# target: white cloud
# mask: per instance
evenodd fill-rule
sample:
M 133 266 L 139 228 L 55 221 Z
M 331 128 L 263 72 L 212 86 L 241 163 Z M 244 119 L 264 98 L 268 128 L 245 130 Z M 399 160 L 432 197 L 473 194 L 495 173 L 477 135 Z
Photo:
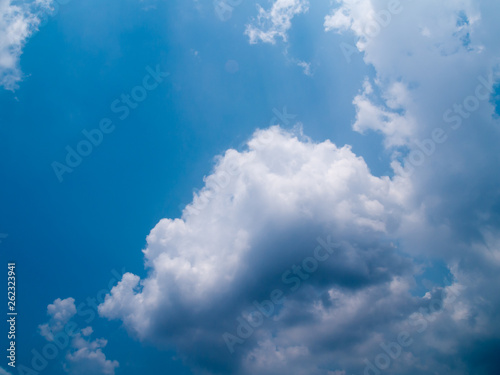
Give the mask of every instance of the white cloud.
M 0 367 L 0 375 L 11 375 L 11 373 L 7 371 Z
M 101 351 L 107 344 L 107 340 L 101 338 L 91 341 L 88 337 L 93 333 L 93 329 L 89 326 L 75 332 L 69 336 L 65 328 L 68 323 L 77 313 L 74 299 L 70 297 L 66 299 L 56 299 L 53 303 L 48 305 L 47 312 L 50 317 L 50 321 L 39 326 L 40 334 L 48 341 L 53 341 L 56 334 L 66 335 L 67 341 L 72 340 L 66 358 L 66 362 L 62 363 L 67 373 L 74 375 L 87 374 L 106 375 L 114 375 L 116 369 L 120 364 L 116 361 L 107 360 L 105 354 Z
M 0 85 L 9 90 L 15 90 L 22 78 L 22 73 L 19 67 L 19 62 L 22 50 L 28 38 L 36 31 L 40 22 L 39 11 L 48 11 L 52 3 L 52 0 L 37 0 L 34 2 L 14 2 L 11 0 L 0 0 Z
M 107 340 L 103 339 L 97 339 L 93 341 L 84 339 L 82 336 L 88 336 L 92 328 L 88 329 L 82 330 L 82 334 L 77 334 L 73 339 L 72 346 L 74 350 L 66 355 L 65 371 L 72 375 L 85 375 L 89 374 L 102 375 L 114 375 L 116 367 L 119 367 L 119 362 L 108 360 L 102 350 L 107 344 Z
M 120 319 L 133 336 L 161 347 L 175 345 L 183 358 L 197 370 L 208 369 L 209 373 L 327 375 L 327 368 L 333 373 L 363 372 L 363 358 L 374 360 L 381 350 L 380 344 L 395 341 L 401 332 L 410 331 L 412 340 L 411 352 L 394 365 L 395 373 L 411 375 L 414 368 L 429 366 L 444 374 L 452 366 L 465 373 L 467 366 L 457 354 L 461 351 L 456 342 L 468 342 L 475 336 L 488 337 L 491 333 L 485 308 L 486 301 L 499 300 L 491 289 L 485 290 L 485 283 L 492 281 L 494 266 L 482 282 L 470 283 L 468 274 L 449 257 L 450 268 L 456 280 L 449 287 L 432 286 L 424 297 L 413 296 L 412 291 L 416 284 L 414 277 L 424 265 L 399 253 L 402 249 L 391 243 L 391 238 L 408 241 L 408 231 L 415 230 L 421 241 L 432 240 L 431 250 L 436 253 L 448 236 L 439 241 L 428 228 L 425 215 L 421 215 L 410 177 L 379 178 L 371 175 L 366 164 L 347 147 L 339 148 L 328 141 L 316 144 L 299 133 L 294 135 L 275 127 L 264 131 L 258 131 L 248 143 L 248 151 L 229 150 L 218 161 L 214 171 L 205 181 L 212 195 L 204 209 L 194 215 L 188 206 L 180 219 L 162 219 L 150 233 L 144 254 L 149 274 L 144 280 L 128 272 L 99 308 L 100 314 L 111 319 Z M 285 303 L 230 355 L 221 336 L 225 332 L 236 333 L 237 319 L 252 309 L 252 302 L 267 299 L 275 287 L 286 291 Z M 317 273 L 295 293 L 288 293 L 281 277 L 284 271 L 312 254 L 318 236 L 329 235 L 343 244 L 330 262 L 323 263 Z M 482 263 L 496 257 L 496 252 L 483 247 L 472 259 Z M 479 289 L 488 299 L 474 301 Z M 447 359 L 443 364 L 436 359 L 436 355 Z M 421 325 L 425 322 L 425 331 L 417 332 Z M 446 249 L 438 251 L 446 259 Z M 464 250 L 456 248 L 457 254 L 465 254 Z M 425 251 L 418 249 L 419 256 L 426 255 Z M 455 238 L 452 247 L 460 244 Z M 426 315 L 417 315 L 421 308 Z
M 93 332 L 93 331 L 92 327 L 88 326 L 90 327 L 87 327 L 81 330 L 81 334 L 84 336 L 90 336 Z
M 112 290 L 112 297 L 99 307 L 102 314 L 109 317 L 123 317 L 127 325 L 139 335 L 146 335 L 153 323 L 147 317 L 157 308 L 174 308 L 174 293 L 176 302 L 195 303 L 210 303 L 213 298 L 226 291 L 221 290 L 221 284 L 228 287 L 240 277 L 239 273 L 247 267 L 242 261 L 253 252 L 261 250 L 255 248 L 257 239 L 266 237 L 265 233 L 277 223 L 298 224 L 305 214 L 310 221 L 318 221 L 338 230 L 386 233 L 386 219 L 397 210 L 397 202 L 401 197 L 387 178 L 379 178 L 372 176 L 363 160 L 355 156 L 348 147 L 338 148 L 328 141 L 318 144 L 307 140 L 302 141 L 277 127 L 264 131 L 259 131 L 249 143 L 249 151 L 240 153 L 230 149 L 219 161 L 213 174 L 206 179 L 206 186 L 215 178 L 228 178 L 228 186 L 215 192 L 207 207 L 198 215 L 191 215 L 188 206 L 182 219 L 162 219 L 147 237 L 148 245 L 144 252 L 147 266 L 154 270 L 152 277 L 142 281 L 136 276 L 127 273 L 120 284 Z M 238 174 L 231 176 L 226 170 L 238 170 Z
M 252 24 L 247 25 L 245 33 L 249 37 L 251 45 L 260 41 L 266 43 L 275 43 L 278 37 L 287 42 L 287 33 L 290 28 L 293 17 L 299 14 L 307 12 L 309 8 L 309 4 L 308 0 L 276 0 L 270 9 L 266 11 L 260 6 L 258 6 L 258 15 Z
M 377 105 L 372 102 L 371 97 L 373 90 L 371 83 L 368 80 L 364 82 L 363 92 L 354 98 L 353 103 L 356 109 L 356 120 L 353 126 L 353 130 L 363 133 L 368 130 L 372 130 L 380 132 L 384 135 L 384 142 L 387 147 L 400 146 L 408 144 L 412 136 L 417 125 L 414 119 L 410 115 L 405 113 L 401 114 L 397 111 L 404 111 L 408 95 L 408 90 L 401 82 L 394 82 L 386 91 L 383 105 Z
M 338 3 L 342 4 L 332 14 L 325 17 L 324 27 L 326 31 L 334 30 L 341 31 L 352 29 L 359 34 L 363 34 L 363 29 L 359 24 L 365 24 L 368 20 L 372 19 L 373 8 L 371 0 L 355 0 L 347 1 L 337 0 Z
M 39 326 L 40 334 L 44 337 L 49 341 L 52 341 L 55 333 L 62 331 L 67 322 L 74 316 L 77 312 L 75 305 L 75 301 L 73 298 L 69 298 L 62 300 L 59 298 L 54 301 L 54 304 L 49 304 L 47 308 L 47 314 L 51 317 L 48 323 Z
M 313 75 L 311 69 L 311 63 L 303 61 L 297 61 L 297 65 L 303 69 L 304 74 L 308 76 L 312 76 Z
M 276 287 L 286 288 L 280 276 L 285 270 L 311 253 L 317 237 L 330 235 L 337 240 L 351 243 L 343 248 L 334 262 L 325 265 L 318 288 L 325 293 L 333 286 L 353 291 L 375 285 L 385 285 L 400 273 L 407 273 L 411 267 L 405 259 L 393 253 L 393 248 L 382 239 L 396 231 L 406 192 L 400 182 L 371 175 L 364 161 L 352 153 L 349 147 L 338 148 L 328 141 L 315 143 L 300 135 L 295 136 L 276 127 L 263 131 L 258 131 L 248 144 L 249 150 L 244 152 L 229 150 L 220 158 L 214 171 L 205 181 L 209 190 L 214 179 L 226 179 L 225 187 L 216 189 L 206 207 L 195 216 L 187 206 L 181 219 L 162 219 L 147 237 L 148 245 L 144 253 L 151 276 L 142 279 L 128 272 L 99 308 L 101 316 L 123 320 L 127 328 L 135 337 L 161 345 L 175 343 L 190 361 L 211 361 L 220 366 L 235 366 L 236 356 L 228 360 L 229 353 L 221 336 L 223 332 L 234 330 L 236 320 L 262 291 L 261 280 L 266 280 L 265 289 Z M 304 296 L 296 295 L 282 313 L 294 315 L 303 310 L 297 305 Z M 193 340 L 204 350 L 193 352 Z M 252 348 L 254 341 L 241 349 L 243 354 Z M 383 270 L 389 263 L 395 266 L 389 270 Z
M 360 132 L 374 130 L 383 134 L 386 147 L 404 146 L 403 151 L 417 149 L 416 141 L 430 138 L 435 128 L 442 128 L 449 134 L 451 124 L 443 119 L 444 112 L 455 104 L 462 104 L 467 97 L 474 94 L 478 83 L 478 77 L 488 77 L 498 64 L 499 46 L 488 36 L 500 31 L 499 27 L 489 14 L 495 14 L 494 5 L 482 5 L 483 11 L 473 0 L 444 1 L 437 4 L 431 1 L 389 2 L 374 0 L 338 0 L 339 6 L 325 20 L 325 29 L 353 33 L 357 39 L 356 47 L 361 53 L 366 63 L 372 65 L 376 72 L 376 79 L 365 85 L 364 91 L 354 99 L 357 115 L 353 129 Z M 491 122 L 491 107 L 486 99 L 468 122 L 479 121 L 484 124 Z M 439 149 L 448 149 L 448 143 Z M 390 6 L 391 2 L 400 6 Z

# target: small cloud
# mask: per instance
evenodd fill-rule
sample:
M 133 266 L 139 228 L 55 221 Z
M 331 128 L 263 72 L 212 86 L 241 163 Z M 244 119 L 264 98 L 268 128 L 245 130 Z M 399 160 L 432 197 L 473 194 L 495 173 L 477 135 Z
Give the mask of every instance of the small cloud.
M 65 371 L 71 375 L 82 375 L 86 374 L 101 375 L 114 375 L 116 369 L 120 364 L 116 361 L 108 360 L 102 350 L 107 344 L 107 340 L 102 338 L 92 341 L 89 337 L 94 332 L 92 326 L 88 326 L 65 337 L 72 342 L 66 356 L 66 360 L 63 364 Z M 47 312 L 51 318 L 48 322 L 39 326 L 40 333 L 48 341 L 53 341 L 56 334 L 68 334 L 64 330 L 65 326 L 77 313 L 75 302 L 73 298 L 62 299 L 58 298 L 53 303 L 48 305 Z M 0 375 L 5 375 L 0 371 Z
M 39 325 L 39 330 L 41 335 L 49 341 L 53 341 L 55 333 L 62 331 L 67 322 L 77 313 L 75 302 L 74 298 L 69 298 L 62 300 L 59 298 L 54 301 L 54 304 L 49 304 L 47 308 L 47 314 L 52 318 L 45 324 Z
M 83 336 L 90 336 L 93 332 L 93 331 L 92 327 L 89 326 L 81 330 L 81 332 Z

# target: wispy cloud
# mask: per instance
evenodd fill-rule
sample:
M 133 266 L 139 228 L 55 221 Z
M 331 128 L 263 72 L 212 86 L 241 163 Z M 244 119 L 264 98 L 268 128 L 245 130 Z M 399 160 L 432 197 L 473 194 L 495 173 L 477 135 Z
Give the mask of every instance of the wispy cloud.
M 270 9 L 266 10 L 258 4 L 258 16 L 251 23 L 247 25 L 245 33 L 249 38 L 251 45 L 260 42 L 275 44 L 277 38 L 281 38 L 283 41 L 287 41 L 287 31 L 293 26 L 291 22 L 294 16 L 309 11 L 309 4 L 308 0 L 276 0 Z
M 53 0 L 39 0 L 33 1 L 15 2 L 11 0 L 0 0 L 0 86 L 12 91 L 16 89 L 23 76 L 19 66 L 19 61 L 25 44 L 31 35 L 36 32 L 41 20 L 39 13 L 50 8 Z

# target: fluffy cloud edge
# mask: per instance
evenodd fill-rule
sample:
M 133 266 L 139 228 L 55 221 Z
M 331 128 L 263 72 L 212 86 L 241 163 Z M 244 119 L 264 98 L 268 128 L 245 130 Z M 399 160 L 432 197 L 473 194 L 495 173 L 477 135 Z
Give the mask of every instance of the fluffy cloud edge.
M 0 0 L 0 86 L 7 90 L 14 91 L 18 88 L 23 76 L 19 65 L 23 49 L 29 38 L 37 31 L 42 19 L 43 15 L 52 11 L 53 0 L 38 0 L 31 2 L 22 2 L 14 4 L 13 0 Z

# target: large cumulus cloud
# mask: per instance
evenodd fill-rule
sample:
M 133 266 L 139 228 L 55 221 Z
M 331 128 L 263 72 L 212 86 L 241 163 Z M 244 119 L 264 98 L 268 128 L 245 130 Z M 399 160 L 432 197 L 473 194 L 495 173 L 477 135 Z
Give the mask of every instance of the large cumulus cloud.
M 175 345 L 196 368 L 223 372 L 250 371 L 245 363 L 255 356 L 254 351 L 267 343 L 270 332 L 294 332 L 303 345 L 308 345 L 304 332 L 313 340 L 312 329 L 317 329 L 323 340 L 348 339 L 353 345 L 365 339 L 365 330 L 377 325 L 378 319 L 369 319 L 369 306 L 380 298 L 387 299 L 375 308 L 380 320 L 388 320 L 384 308 L 398 302 L 409 315 L 422 302 L 406 293 L 413 283 L 414 264 L 399 252 L 391 238 L 398 229 L 408 192 L 403 179 L 378 178 L 372 175 L 363 159 L 358 157 L 346 146 L 340 148 L 328 141 L 316 144 L 299 133 L 295 135 L 276 127 L 263 131 L 258 131 L 249 142 L 247 151 L 229 150 L 219 159 L 214 171 L 206 180 L 206 186 L 187 208 L 180 219 L 163 219 L 150 233 L 144 254 L 150 274 L 145 280 L 127 273 L 99 308 L 101 315 L 123 320 L 128 330 L 140 339 L 154 342 L 161 346 Z M 284 290 L 286 298 L 283 306 L 231 355 L 222 337 L 223 332 L 235 332 L 237 319 L 251 310 L 253 301 L 264 301 L 275 288 Z M 296 291 L 284 283 L 282 274 L 311 255 L 318 244 L 318 238 L 337 244 L 337 251 Z M 320 329 L 322 319 L 337 321 L 339 325 Z M 322 316 L 328 312 L 349 318 L 351 322 Z M 202 196 L 205 200 L 204 206 L 197 203 Z M 356 332 L 351 331 L 351 324 L 356 326 Z

